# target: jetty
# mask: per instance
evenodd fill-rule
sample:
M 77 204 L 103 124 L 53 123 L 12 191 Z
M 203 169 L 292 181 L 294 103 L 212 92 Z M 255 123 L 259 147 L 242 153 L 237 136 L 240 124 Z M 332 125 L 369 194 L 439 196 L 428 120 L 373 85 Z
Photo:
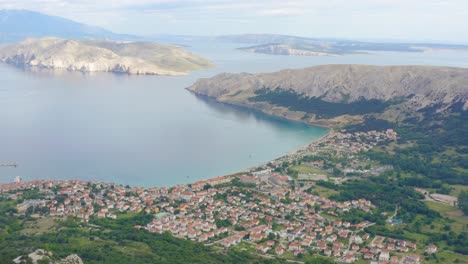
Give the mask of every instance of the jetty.
M 0 163 L 0 167 L 16 167 L 14 168 L 18 167 L 18 164 L 14 163 Z

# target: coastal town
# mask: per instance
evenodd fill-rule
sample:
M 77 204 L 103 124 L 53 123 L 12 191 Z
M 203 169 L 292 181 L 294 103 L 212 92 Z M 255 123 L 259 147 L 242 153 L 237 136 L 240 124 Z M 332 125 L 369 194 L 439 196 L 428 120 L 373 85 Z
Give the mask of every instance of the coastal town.
M 191 240 L 218 248 L 245 247 L 266 258 L 283 258 L 298 261 L 306 254 L 321 255 L 342 263 L 422 263 L 422 259 L 417 250 L 423 248 L 429 254 L 437 253 L 438 249 L 436 245 L 419 245 L 415 242 L 368 233 L 365 229 L 376 224 L 370 221 L 353 222 L 345 220 L 349 215 L 357 212 L 368 215 L 375 214 L 377 207 L 366 199 L 335 201 L 315 192 L 317 185 L 315 180 L 306 181 L 307 176 L 333 180 L 337 183 L 346 179 L 346 174 L 372 174 L 379 173 L 371 166 L 364 166 L 360 163 L 354 163 L 334 169 L 326 168 L 326 161 L 317 159 L 307 160 L 306 165 L 314 169 L 313 173 L 305 172 L 291 176 L 283 172 L 281 165 L 294 159 L 299 160 L 333 150 L 333 156 L 354 157 L 358 152 L 368 150 L 382 142 L 396 141 L 397 135 L 392 129 L 382 132 L 375 131 L 355 133 L 337 132 L 309 145 L 304 149 L 260 167 L 234 175 L 224 176 L 171 187 L 148 188 L 123 186 L 117 184 L 75 180 L 57 181 L 44 180 L 24 182 L 18 177 L 14 183 L 0 185 L 0 196 L 21 201 L 18 205 L 18 214 L 34 218 L 53 218 L 60 219 L 73 218 L 85 224 L 91 224 L 96 219 L 118 219 L 128 214 L 152 214 L 152 220 L 144 225 L 135 225 L 134 229 L 143 229 L 153 233 L 169 233 L 178 238 Z

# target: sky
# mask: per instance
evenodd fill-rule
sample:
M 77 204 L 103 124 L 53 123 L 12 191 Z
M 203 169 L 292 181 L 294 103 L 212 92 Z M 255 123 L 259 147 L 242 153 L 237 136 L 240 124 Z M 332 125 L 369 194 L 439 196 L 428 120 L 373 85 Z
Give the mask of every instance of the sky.
M 425 41 L 468 44 L 468 0 L 289 0 L 237 0 L 233 1 L 221 0 L 0 0 L 0 9 L 26 9 L 63 17 L 87 24 L 100 26 L 118 33 L 125 33 L 143 35 L 168 34 L 191 35 L 215 35 L 253 33 L 268 33 L 294 35 L 312 37 L 325 37 L 370 40 L 388 40 Z

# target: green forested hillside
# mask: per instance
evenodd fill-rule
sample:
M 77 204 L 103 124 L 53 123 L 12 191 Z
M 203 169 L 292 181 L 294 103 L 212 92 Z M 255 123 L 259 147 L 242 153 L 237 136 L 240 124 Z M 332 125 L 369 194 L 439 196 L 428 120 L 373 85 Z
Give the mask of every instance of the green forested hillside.
M 22 232 L 28 224 L 34 226 L 35 220 L 30 218 L 13 216 L 16 211 L 16 201 L 1 199 L 0 204 L 0 263 L 13 263 L 12 260 L 18 256 L 28 254 L 39 248 L 51 251 L 57 260 L 72 254 L 78 254 L 86 264 L 99 263 L 178 263 L 282 263 L 278 259 L 263 259 L 245 252 L 233 250 L 226 251 L 222 249 L 218 250 L 192 241 L 175 238 L 168 233 L 162 234 L 157 234 L 135 229 L 134 226 L 138 224 L 145 224 L 152 219 L 153 215 L 138 214 L 130 217 L 126 216 L 116 220 L 94 220 L 92 224 L 83 224 L 71 218 L 55 223 L 52 229 L 39 234 L 27 235 Z

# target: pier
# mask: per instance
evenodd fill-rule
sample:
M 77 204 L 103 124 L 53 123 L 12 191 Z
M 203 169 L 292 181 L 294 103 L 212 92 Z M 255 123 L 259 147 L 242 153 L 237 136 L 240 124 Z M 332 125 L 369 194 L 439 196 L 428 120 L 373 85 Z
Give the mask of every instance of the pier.
M 15 163 L 0 163 L 0 167 L 15 167 L 15 169 L 18 165 Z

